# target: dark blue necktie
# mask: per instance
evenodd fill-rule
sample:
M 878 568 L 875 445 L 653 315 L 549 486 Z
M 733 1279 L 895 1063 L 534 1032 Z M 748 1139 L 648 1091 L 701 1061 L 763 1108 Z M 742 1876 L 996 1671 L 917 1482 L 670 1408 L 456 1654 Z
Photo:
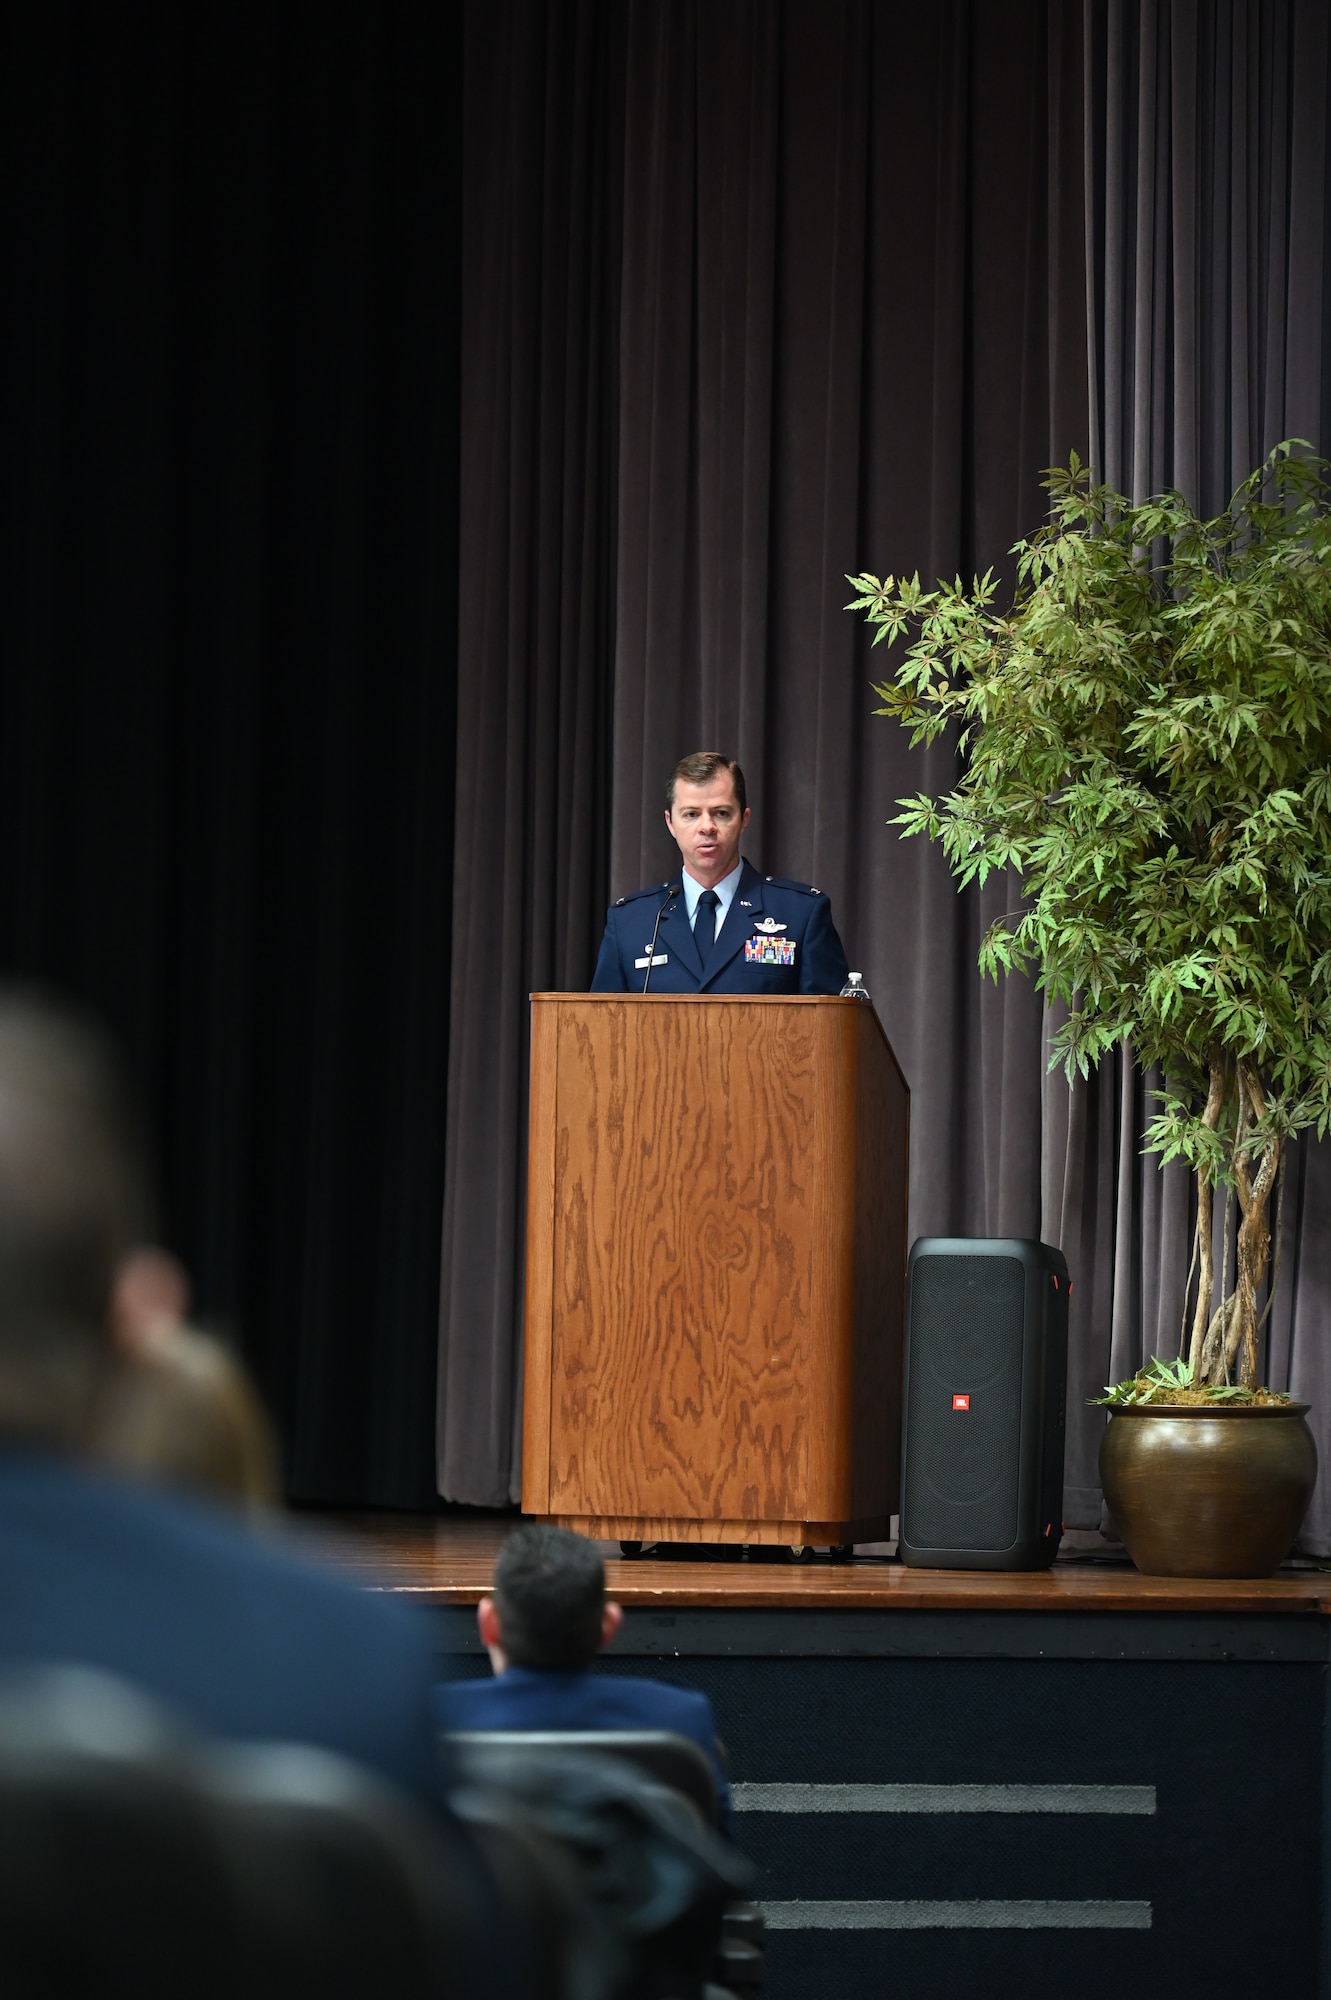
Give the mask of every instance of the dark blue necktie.
M 716 930 L 716 915 L 719 908 L 720 899 L 715 890 L 707 889 L 700 894 L 698 901 L 694 934 L 701 966 L 705 969 L 715 940 Z

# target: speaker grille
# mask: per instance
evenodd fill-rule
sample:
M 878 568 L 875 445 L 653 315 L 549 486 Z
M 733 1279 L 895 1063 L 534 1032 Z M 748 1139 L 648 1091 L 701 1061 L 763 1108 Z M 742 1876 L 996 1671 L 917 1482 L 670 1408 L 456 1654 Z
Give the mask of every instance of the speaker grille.
M 918 1259 L 911 1280 L 906 1464 L 903 1497 L 903 1532 L 915 1548 L 1002 1550 L 1015 1543 L 1017 1528 L 1025 1279 L 1022 1263 L 1011 1257 L 943 1255 Z M 969 1409 L 954 1409 L 954 1396 L 969 1397 Z

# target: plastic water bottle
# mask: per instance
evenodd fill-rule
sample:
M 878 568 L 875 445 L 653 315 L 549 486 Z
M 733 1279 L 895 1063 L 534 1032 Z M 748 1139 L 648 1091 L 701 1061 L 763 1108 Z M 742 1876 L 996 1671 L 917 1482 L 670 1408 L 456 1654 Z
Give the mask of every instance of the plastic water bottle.
M 862 973 L 850 971 L 847 981 L 840 990 L 840 997 L 853 998 L 872 1004 L 870 995 L 863 983 Z

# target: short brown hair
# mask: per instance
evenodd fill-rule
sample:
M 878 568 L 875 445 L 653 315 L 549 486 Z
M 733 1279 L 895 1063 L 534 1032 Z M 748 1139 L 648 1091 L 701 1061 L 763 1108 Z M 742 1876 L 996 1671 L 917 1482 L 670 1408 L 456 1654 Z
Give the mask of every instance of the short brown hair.
M 673 811 L 676 784 L 680 781 L 695 785 L 706 785 L 723 772 L 730 774 L 741 815 L 747 810 L 746 788 L 743 771 L 737 761 L 718 751 L 699 751 L 686 756 L 674 768 L 669 777 L 666 796 L 666 808 L 669 813 Z

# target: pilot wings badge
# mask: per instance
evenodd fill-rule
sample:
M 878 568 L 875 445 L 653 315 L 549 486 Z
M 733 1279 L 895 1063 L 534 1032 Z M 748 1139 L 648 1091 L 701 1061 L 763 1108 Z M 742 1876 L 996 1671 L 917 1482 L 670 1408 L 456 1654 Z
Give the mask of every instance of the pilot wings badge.
M 754 922 L 753 928 L 755 932 L 762 933 L 770 936 L 786 930 L 788 926 L 768 917 Z

